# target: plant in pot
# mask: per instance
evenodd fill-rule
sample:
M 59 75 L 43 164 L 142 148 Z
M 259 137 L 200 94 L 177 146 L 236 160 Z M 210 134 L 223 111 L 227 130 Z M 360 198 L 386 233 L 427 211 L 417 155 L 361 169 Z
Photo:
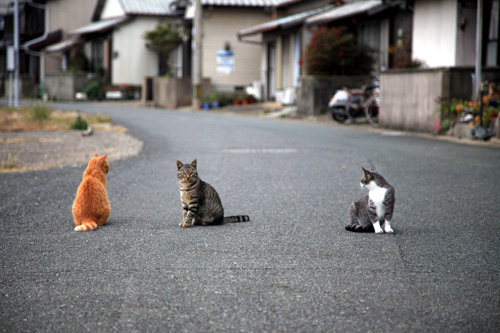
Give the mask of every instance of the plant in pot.
M 220 103 L 220 99 L 219 95 L 215 92 L 211 92 L 208 97 L 211 103 L 214 108 L 217 108 L 221 106 Z
M 201 101 L 202 109 L 208 110 L 211 109 L 212 105 L 211 104 L 210 95 L 205 94 L 204 96 L 203 94 Z

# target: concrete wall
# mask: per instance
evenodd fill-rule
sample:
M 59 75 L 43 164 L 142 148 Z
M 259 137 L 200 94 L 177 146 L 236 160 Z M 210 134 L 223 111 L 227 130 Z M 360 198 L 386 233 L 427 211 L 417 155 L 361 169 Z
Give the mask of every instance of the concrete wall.
M 442 68 L 422 70 L 409 70 L 389 71 L 380 74 L 380 94 L 381 99 L 380 106 L 379 122 L 381 127 L 411 131 L 434 132 L 435 128 L 435 122 L 439 120 L 440 100 L 453 98 L 470 100 L 472 95 L 472 81 L 471 76 L 474 70 L 471 66 L 466 68 Z M 483 80 L 500 81 L 500 69 L 483 69 Z
M 112 59 L 112 84 L 117 85 L 122 84 L 141 85 L 144 77 L 157 75 L 158 71 L 158 53 L 146 48 L 146 42 L 144 38 L 144 33 L 154 29 L 158 23 L 162 22 L 160 18 L 146 17 L 136 17 L 133 21 L 122 25 L 113 32 L 113 51 L 117 53 L 117 57 Z
M 336 91 L 344 87 L 349 88 L 359 88 L 370 81 L 371 77 L 369 76 L 300 76 L 300 85 L 298 91 L 298 98 L 297 109 L 298 113 L 305 115 L 317 115 L 328 112 L 328 105 L 329 99 Z
M 144 79 L 142 93 L 142 102 L 145 103 L 151 102 L 155 106 L 167 108 L 177 108 L 175 107 L 190 105 L 192 102 L 192 83 L 190 78 L 178 78 L 154 77 L 152 80 L 152 101 L 147 101 L 146 84 L 147 77 Z
M 416 0 L 414 6 L 413 29 L 412 47 L 413 53 L 413 59 L 423 60 L 429 67 L 447 67 L 456 66 L 457 31 L 458 27 L 457 21 L 458 15 L 458 5 L 457 0 Z
M 46 75 L 45 87 L 50 99 L 67 100 L 74 100 L 75 97 L 75 93 L 81 90 L 85 87 L 87 80 L 87 73 L 83 73 L 63 72 L 65 73 L 49 74 Z

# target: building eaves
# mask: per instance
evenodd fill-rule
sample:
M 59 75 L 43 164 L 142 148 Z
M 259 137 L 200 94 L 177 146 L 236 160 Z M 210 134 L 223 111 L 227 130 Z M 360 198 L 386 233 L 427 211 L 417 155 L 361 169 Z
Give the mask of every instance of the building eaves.
M 118 18 L 100 21 L 94 22 L 90 24 L 83 26 L 73 30 L 68 33 L 70 35 L 82 35 L 86 34 L 102 32 L 113 29 L 115 27 L 131 19 L 132 18 L 126 17 Z
M 201 4 L 205 6 L 222 6 L 245 7 L 274 7 L 279 5 L 284 2 L 288 2 L 291 0 L 201 0 Z
M 314 9 L 313 9 L 295 14 L 271 21 L 260 24 L 255 26 L 240 30 L 238 33 L 239 38 L 269 31 L 280 29 L 285 29 L 301 24 L 305 19 L 309 17 L 326 11 L 333 8 L 335 5 L 330 5 Z
M 383 0 L 367 0 L 365 1 L 359 1 L 351 3 L 346 4 L 339 7 L 334 8 L 323 13 L 307 18 L 306 21 L 307 24 L 319 24 L 326 23 L 337 20 L 361 14 L 367 13 L 372 10 L 374 10 L 378 7 L 383 7 L 384 5 Z

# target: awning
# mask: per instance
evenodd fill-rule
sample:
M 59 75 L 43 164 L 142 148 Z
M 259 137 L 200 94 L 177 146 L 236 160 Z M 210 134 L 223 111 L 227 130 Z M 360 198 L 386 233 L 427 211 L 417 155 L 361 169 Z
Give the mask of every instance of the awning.
M 32 50 L 38 50 L 49 45 L 51 45 L 58 42 L 62 39 L 62 31 L 63 30 L 59 29 L 49 33 L 45 36 L 34 39 L 27 42 L 23 44 L 23 46 Z
M 307 18 L 313 15 L 318 14 L 333 8 L 333 5 L 326 6 L 310 10 L 299 13 L 275 20 L 267 22 L 248 28 L 239 31 L 238 34 L 239 38 L 256 34 L 261 33 L 267 31 L 276 30 L 280 28 L 283 29 L 289 28 L 300 24 Z
M 123 17 L 119 18 L 95 22 L 85 26 L 76 29 L 69 32 L 69 35 L 79 35 L 92 33 L 103 32 L 109 30 L 122 23 L 131 19 L 128 17 Z
M 52 45 L 46 48 L 45 51 L 50 52 L 56 52 L 63 51 L 70 48 L 74 45 L 80 42 L 76 39 L 69 39 L 71 40 L 66 40 Z
M 316 24 L 325 23 L 361 14 L 366 13 L 371 10 L 376 10 L 376 7 L 382 6 L 384 5 L 382 0 L 368 0 L 366 1 L 362 1 L 346 4 L 339 7 L 334 8 L 323 13 L 307 18 L 306 21 L 307 24 Z

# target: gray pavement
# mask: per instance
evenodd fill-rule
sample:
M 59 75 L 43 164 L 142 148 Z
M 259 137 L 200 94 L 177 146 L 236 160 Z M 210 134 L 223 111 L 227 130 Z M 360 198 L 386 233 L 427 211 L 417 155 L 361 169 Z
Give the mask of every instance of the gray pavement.
M 184 112 L 89 104 L 59 104 L 60 107 L 108 113 L 115 122 L 128 128 L 129 133 L 145 143 L 139 156 L 111 163 L 107 189 L 113 211 L 107 225 L 94 232 L 74 233 L 71 206 L 84 167 L 74 167 L 0 175 L 0 332 L 38 331 L 49 332 L 148 332 L 286 332 L 498 332 L 500 328 L 499 233 L 500 149 L 462 145 L 402 134 L 397 136 L 344 128 L 199 112 Z M 227 214 L 249 214 L 252 222 L 186 229 L 178 227 L 182 214 L 176 177 L 176 159 L 188 162 L 197 157 L 200 176 L 218 190 Z M 356 234 L 345 231 L 350 202 L 363 194 L 359 186 L 361 167 L 374 165 L 396 188 L 396 206 L 393 221 L 394 235 Z

